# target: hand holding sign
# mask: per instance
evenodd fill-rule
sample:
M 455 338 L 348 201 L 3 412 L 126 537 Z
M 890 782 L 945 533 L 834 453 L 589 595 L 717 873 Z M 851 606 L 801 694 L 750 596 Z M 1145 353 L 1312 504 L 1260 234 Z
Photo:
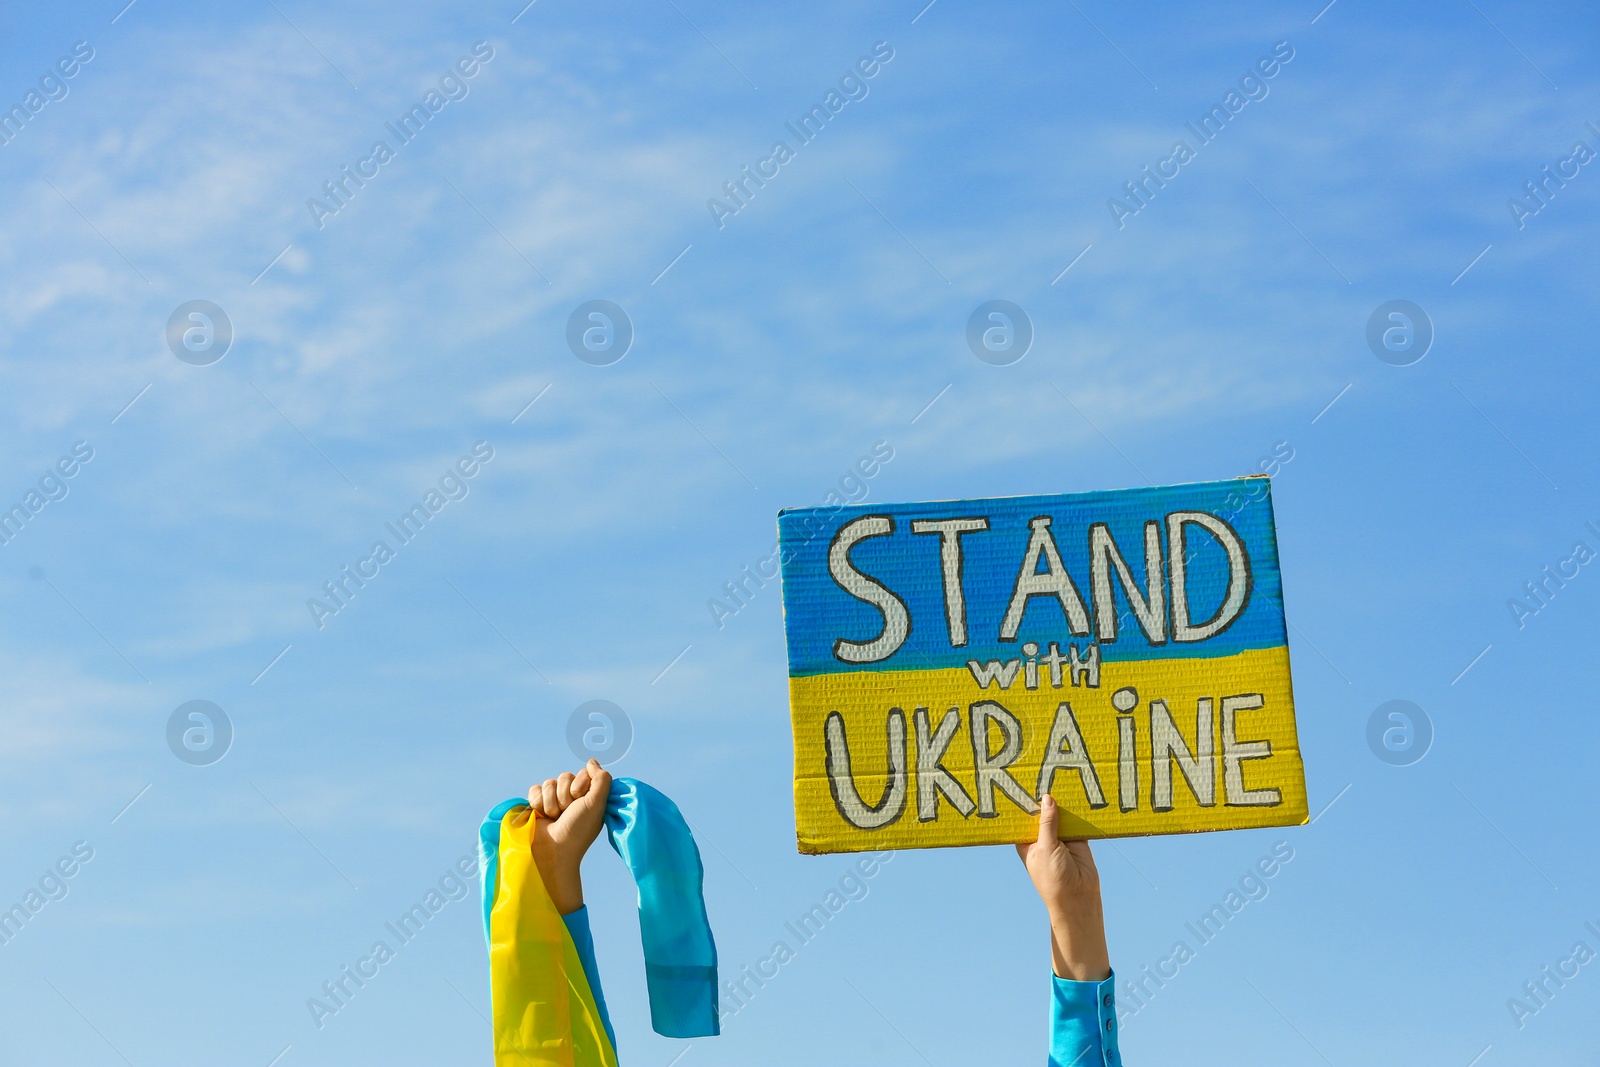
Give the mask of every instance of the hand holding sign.
M 1102 982 L 1111 972 L 1105 933 L 1098 872 L 1087 841 L 1080 839 L 1065 841 L 1059 839 L 1059 811 L 1053 797 L 1047 793 L 1040 799 L 1037 839 L 1015 846 L 1049 914 L 1054 972 L 1059 977 L 1076 981 Z

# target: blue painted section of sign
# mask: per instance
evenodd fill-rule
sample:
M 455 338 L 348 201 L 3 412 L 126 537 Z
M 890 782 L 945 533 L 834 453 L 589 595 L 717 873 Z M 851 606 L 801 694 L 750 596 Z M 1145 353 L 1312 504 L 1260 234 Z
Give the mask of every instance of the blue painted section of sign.
M 968 666 L 968 661 L 1009 660 L 1024 655 L 1023 644 L 1099 646 L 1103 661 L 1223 656 L 1287 644 L 1269 481 L 1263 477 L 1173 486 L 1085 493 L 915 503 L 787 509 L 779 514 L 779 527 L 790 672 L 795 676 L 863 670 L 920 670 Z M 1150 642 L 1117 579 L 1111 582 L 1117 618 L 1117 639 L 1072 633 L 1065 610 L 1054 595 L 1029 597 L 1013 641 L 999 638 L 1034 532 L 1029 521 L 1049 517 L 1049 535 L 1094 627 L 1097 620 L 1091 574 L 1090 525 L 1104 522 L 1142 595 L 1149 590 L 1145 556 L 1145 522 L 1159 521 L 1167 622 L 1165 643 Z M 1216 635 L 1192 642 L 1172 641 L 1171 549 L 1167 515 L 1184 511 L 1203 512 L 1223 521 L 1238 537 L 1248 561 L 1248 598 L 1236 618 Z M 910 616 L 905 642 L 880 662 L 851 663 L 835 656 L 835 641 L 868 642 L 885 631 L 885 612 L 846 591 L 829 571 L 829 550 L 843 527 L 869 516 L 886 516 L 894 531 L 858 540 L 848 554 L 849 565 L 902 600 Z M 1227 595 L 1231 569 L 1223 544 L 1201 525 L 1185 526 L 1189 560 L 1185 568 L 1189 621 L 1201 624 L 1216 615 Z M 967 644 L 952 646 L 939 534 L 912 533 L 914 520 L 987 518 L 989 528 L 959 536 Z M 1040 559 L 1034 572 L 1048 570 L 1048 560 Z

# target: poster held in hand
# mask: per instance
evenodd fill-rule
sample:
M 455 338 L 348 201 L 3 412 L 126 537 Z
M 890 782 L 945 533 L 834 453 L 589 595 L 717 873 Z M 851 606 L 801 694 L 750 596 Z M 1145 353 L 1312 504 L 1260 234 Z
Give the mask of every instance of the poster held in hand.
M 1254 478 L 1077 494 L 784 510 L 779 522 L 794 747 L 797 838 L 801 853 L 1011 843 L 1033 836 L 1039 796 L 1051 792 L 1062 809 L 1062 836 L 1098 838 L 1303 824 L 1309 811 L 1296 727 L 1269 479 Z

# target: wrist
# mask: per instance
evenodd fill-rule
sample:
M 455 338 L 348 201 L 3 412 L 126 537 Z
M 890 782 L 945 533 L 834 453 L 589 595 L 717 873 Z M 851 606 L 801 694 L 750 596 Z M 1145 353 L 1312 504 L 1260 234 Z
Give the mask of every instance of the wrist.
M 1108 953 L 1103 939 L 1083 938 L 1072 940 L 1066 940 L 1056 936 L 1052 962 L 1056 976 L 1067 980 L 1085 982 L 1099 982 L 1109 978 L 1111 971 Z
M 536 855 L 536 864 L 541 879 L 552 902 L 559 914 L 567 915 L 583 907 L 584 903 L 580 871 L 576 865 L 569 866 L 549 860 L 541 862 Z
M 1046 910 L 1052 927 L 1086 925 L 1103 926 L 1103 908 L 1098 892 L 1080 894 L 1060 895 L 1046 902 Z
M 1066 910 L 1051 909 L 1050 920 L 1053 962 L 1056 975 L 1061 978 L 1076 981 L 1104 981 L 1111 973 L 1103 917 L 1097 900 Z
M 575 877 L 570 883 L 551 890 L 551 899 L 559 914 L 565 916 L 584 907 L 584 902 L 581 883 Z

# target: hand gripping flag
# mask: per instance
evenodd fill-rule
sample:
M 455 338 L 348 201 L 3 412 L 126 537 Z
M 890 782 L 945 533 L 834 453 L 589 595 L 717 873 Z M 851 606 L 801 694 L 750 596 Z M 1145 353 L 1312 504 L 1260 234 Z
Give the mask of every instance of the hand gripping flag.
M 497 1067 L 617 1067 L 615 1045 L 568 928 L 557 912 L 532 861 L 533 812 L 521 798 L 504 801 L 489 812 L 480 830 L 483 907 L 490 962 L 492 1017 Z M 607 801 L 605 822 L 609 841 L 628 867 L 638 887 L 639 916 L 653 1029 L 665 1037 L 688 1038 L 719 1034 L 716 953 L 702 894 L 703 868 L 692 834 L 677 807 L 664 795 L 637 779 L 614 779 Z

